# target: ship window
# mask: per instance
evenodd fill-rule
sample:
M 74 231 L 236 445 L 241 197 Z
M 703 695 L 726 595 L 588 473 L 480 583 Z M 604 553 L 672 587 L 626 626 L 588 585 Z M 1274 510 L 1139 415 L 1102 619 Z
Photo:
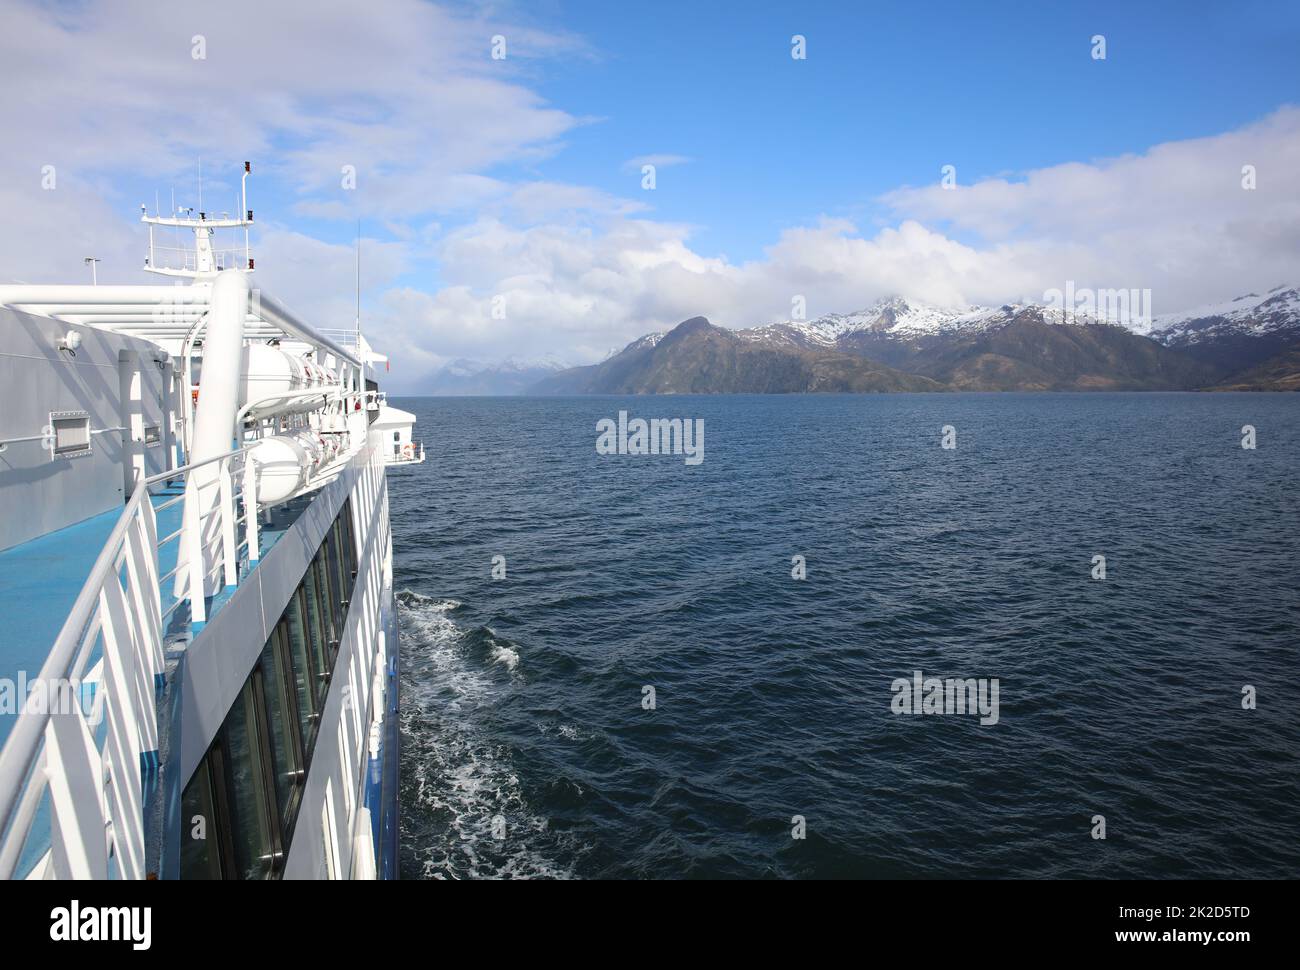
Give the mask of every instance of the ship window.
M 295 720 L 290 713 L 294 700 L 288 689 L 288 665 L 277 638 L 273 636 L 264 649 L 259 667 L 255 672 L 254 679 L 259 680 L 266 717 L 267 738 L 271 757 L 271 770 L 273 774 L 284 844 L 288 843 L 301 793 L 301 786 L 303 761 L 299 750 Z
M 87 412 L 55 412 L 50 414 L 50 427 L 53 440 L 52 447 L 53 455 L 57 457 L 71 457 L 88 454 L 91 450 L 90 418 Z
M 326 635 L 326 625 L 322 608 L 322 601 L 315 571 L 309 566 L 303 581 L 304 596 L 307 610 L 309 635 L 311 636 L 314 650 L 323 658 L 325 671 L 331 669 L 335 652 Z
M 325 550 L 322 548 L 318 553 L 314 564 L 316 569 L 318 587 L 320 591 L 327 630 L 335 655 L 343 638 L 344 618 L 341 607 L 341 598 L 332 580 Z
M 182 879 L 218 879 L 222 878 L 221 849 L 222 831 L 215 807 L 209 756 L 201 762 L 193 778 L 183 793 L 182 802 L 180 864 Z
M 331 586 L 325 549 L 323 545 L 314 558 L 311 565 L 322 606 L 322 613 L 326 635 L 330 642 L 332 650 L 336 652 L 341 636 L 341 619 L 338 612 L 337 598 Z
M 326 535 L 324 544 L 321 544 L 320 559 L 320 572 L 325 578 L 321 588 L 328 590 L 330 618 L 334 626 L 334 638 L 339 641 L 343 641 L 343 587 L 339 584 L 338 561 L 338 529 L 331 525 L 330 530 Z
M 335 524 L 333 531 L 337 573 L 340 605 L 345 609 L 349 601 L 349 592 L 351 585 L 349 578 L 350 567 L 346 549 L 346 539 L 341 517 Z
M 292 650 L 295 656 L 304 655 L 309 658 L 310 681 L 317 711 L 322 707 L 327 687 L 327 668 L 324 657 L 319 648 L 319 642 L 314 640 L 309 633 L 310 627 L 302 590 L 300 586 L 291 599 L 285 614 L 287 620 Z
M 275 797 L 273 784 L 268 779 L 269 759 L 258 718 L 258 701 L 250 682 L 246 682 L 223 725 L 226 783 L 230 811 L 236 875 L 245 879 L 265 879 L 275 875 L 280 854 L 275 821 Z
M 343 549 L 346 567 L 345 584 L 344 588 L 349 592 L 349 597 L 358 571 L 357 552 L 353 527 L 350 498 L 344 505 L 340 515 L 341 530 L 343 537 Z
M 336 567 L 338 579 L 338 589 L 341 594 L 338 598 L 340 606 L 344 612 L 351 601 L 356 574 L 356 555 L 351 524 L 351 507 L 349 499 L 344 505 L 334 525 L 333 533 L 334 537 L 332 545 L 337 555 Z
M 303 750 L 305 754 L 310 752 L 314 741 L 318 719 L 317 713 L 319 709 L 312 686 L 314 677 L 312 662 L 305 638 L 292 636 L 287 615 L 279 621 L 273 636 L 283 643 L 292 671 L 296 702 L 295 706 L 298 717 Z

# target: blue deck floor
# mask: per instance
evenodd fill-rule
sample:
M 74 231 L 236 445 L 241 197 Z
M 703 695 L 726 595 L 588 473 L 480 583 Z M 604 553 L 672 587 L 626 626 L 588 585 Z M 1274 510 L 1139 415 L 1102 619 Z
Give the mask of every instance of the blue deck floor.
M 16 685 L 21 671 L 30 682 L 38 674 L 94 564 L 122 513 L 116 508 L 95 517 L 0 552 L 0 675 Z M 273 510 L 273 522 L 259 531 L 261 556 L 265 556 L 310 501 L 311 495 Z M 180 526 L 181 502 L 158 514 L 158 539 L 164 539 Z M 165 635 L 183 634 L 188 627 L 188 609 L 183 605 L 174 611 L 164 626 Z M 173 539 L 159 553 L 159 575 L 165 575 L 174 568 L 179 542 Z M 5 741 L 16 717 L 0 694 L 0 746 Z M 165 612 L 174 602 L 172 580 L 162 583 L 161 604 Z M 229 597 L 229 591 L 208 599 L 209 618 L 216 613 Z M 176 495 L 176 491 L 165 491 L 153 496 L 155 508 Z M 241 563 L 241 576 L 248 564 Z M 19 706 L 20 698 L 10 702 Z
M 36 677 L 92 567 L 121 514 L 120 508 L 0 552 L 0 676 L 17 681 L 20 670 L 28 680 Z M 7 737 L 16 716 L 8 703 L 0 711 L 0 744 Z M 13 698 L 11 705 L 21 704 L 21 698 Z

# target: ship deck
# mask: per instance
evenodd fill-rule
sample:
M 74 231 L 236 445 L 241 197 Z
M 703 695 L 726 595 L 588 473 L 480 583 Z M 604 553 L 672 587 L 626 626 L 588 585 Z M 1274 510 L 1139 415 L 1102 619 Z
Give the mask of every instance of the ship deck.
M 0 552 L 0 679 L 8 678 L 17 692 L 20 671 L 29 682 L 36 678 L 97 559 L 122 513 L 117 508 Z M 310 495 L 271 510 L 271 521 L 259 529 L 260 554 L 264 557 L 310 502 Z M 0 694 L 0 746 L 4 743 L 16 719 L 17 696 L 11 702 Z M 158 535 L 161 539 L 180 527 L 181 502 L 157 514 Z M 173 611 L 164 625 L 165 636 L 183 635 L 189 628 L 188 611 L 184 604 Z M 159 551 L 159 573 L 164 576 L 175 567 L 179 541 L 173 540 Z M 207 599 L 209 619 L 229 600 L 233 587 Z M 175 602 L 171 580 L 161 590 L 161 607 L 165 614 Z M 155 507 L 180 493 L 166 489 L 151 497 Z M 241 562 L 241 577 L 248 565 Z

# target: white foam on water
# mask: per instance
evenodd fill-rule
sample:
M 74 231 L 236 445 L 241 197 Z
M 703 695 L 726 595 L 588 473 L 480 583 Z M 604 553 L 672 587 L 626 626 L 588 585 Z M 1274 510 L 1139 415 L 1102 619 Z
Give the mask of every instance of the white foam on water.
M 505 666 L 511 673 L 515 672 L 520 659 L 518 652 L 513 648 L 509 646 L 494 642 L 492 648 L 492 656 L 494 661 Z
M 487 736 L 475 715 L 510 690 L 510 685 L 475 661 L 465 642 L 470 633 L 448 615 L 461 605 L 456 600 L 438 600 L 405 591 L 398 597 L 406 691 L 402 708 L 403 775 L 415 788 L 414 804 L 404 808 L 432 820 L 436 835 L 414 849 L 424 878 L 571 878 L 574 874 L 535 844 L 556 842 L 547 820 L 531 809 L 512 764 L 510 749 Z M 519 660 L 516 650 L 493 642 L 490 659 L 513 673 Z M 504 838 L 497 837 L 504 821 Z
M 589 735 L 576 725 L 552 720 L 537 722 L 537 730 L 544 736 L 552 736 L 567 740 L 582 740 Z
M 399 615 L 404 661 L 420 669 L 420 678 L 409 678 L 416 700 L 423 705 L 435 702 L 441 707 L 458 711 L 463 705 L 474 706 L 480 704 L 492 693 L 493 685 L 489 678 L 466 663 L 457 650 L 466 632 L 447 615 L 461 605 L 456 599 L 437 600 L 404 591 L 399 602 Z

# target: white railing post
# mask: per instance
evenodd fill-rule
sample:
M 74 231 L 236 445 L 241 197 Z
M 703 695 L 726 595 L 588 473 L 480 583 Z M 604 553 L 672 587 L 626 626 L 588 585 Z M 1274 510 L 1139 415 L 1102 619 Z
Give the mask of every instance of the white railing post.
M 139 704 L 151 707 L 158 678 L 163 672 L 163 654 L 161 644 L 161 619 L 158 605 L 156 572 L 145 560 L 156 556 L 156 546 L 147 546 L 142 513 L 138 507 L 131 519 L 125 538 L 124 548 L 127 584 L 123 599 L 122 612 L 139 667 Z M 139 718 L 142 750 L 151 752 L 158 749 L 156 717 Z M 106 626 L 114 617 L 100 606 Z M 101 593 L 101 605 L 106 594 Z
M 51 812 L 51 860 L 55 877 L 65 879 L 105 879 L 108 873 L 108 855 L 105 832 L 107 814 L 102 783 L 104 768 L 102 759 L 89 728 L 78 712 L 61 711 L 48 719 L 44 733 Z
M 224 580 L 227 587 L 237 586 L 237 550 L 235 524 L 236 515 L 230 466 L 231 458 L 227 457 L 218 462 L 218 475 L 220 495 L 218 508 L 224 564 Z
M 147 673 L 140 669 L 140 657 L 133 637 L 127 604 L 116 573 L 106 577 L 100 592 L 104 659 L 102 682 L 98 688 L 105 692 L 105 737 L 102 755 L 105 772 L 101 777 L 105 782 L 104 803 L 113 826 L 112 835 L 116 861 L 123 878 L 138 879 L 145 876 L 145 852 L 143 826 L 143 795 L 141 781 L 143 743 L 158 743 L 152 683 L 146 681 Z
M 204 593 L 206 572 L 203 553 L 202 522 L 198 504 L 197 488 L 191 475 L 186 478 L 183 520 L 182 548 L 178 552 L 178 557 L 183 556 L 185 563 L 185 586 L 190 608 L 191 622 L 205 622 L 206 618 Z
M 124 558 L 128 579 L 128 588 L 133 614 L 139 621 L 143 642 L 150 647 L 161 639 L 161 618 L 156 571 L 149 570 L 149 560 L 156 556 L 156 544 L 150 542 L 141 514 L 138 509 L 132 516 L 126 534 Z M 150 659 L 161 659 L 161 653 L 155 654 L 150 649 Z
M 243 498 L 245 525 L 245 533 L 250 567 L 257 562 L 260 556 L 259 543 L 258 510 L 255 463 L 250 453 L 245 453 L 243 475 Z

